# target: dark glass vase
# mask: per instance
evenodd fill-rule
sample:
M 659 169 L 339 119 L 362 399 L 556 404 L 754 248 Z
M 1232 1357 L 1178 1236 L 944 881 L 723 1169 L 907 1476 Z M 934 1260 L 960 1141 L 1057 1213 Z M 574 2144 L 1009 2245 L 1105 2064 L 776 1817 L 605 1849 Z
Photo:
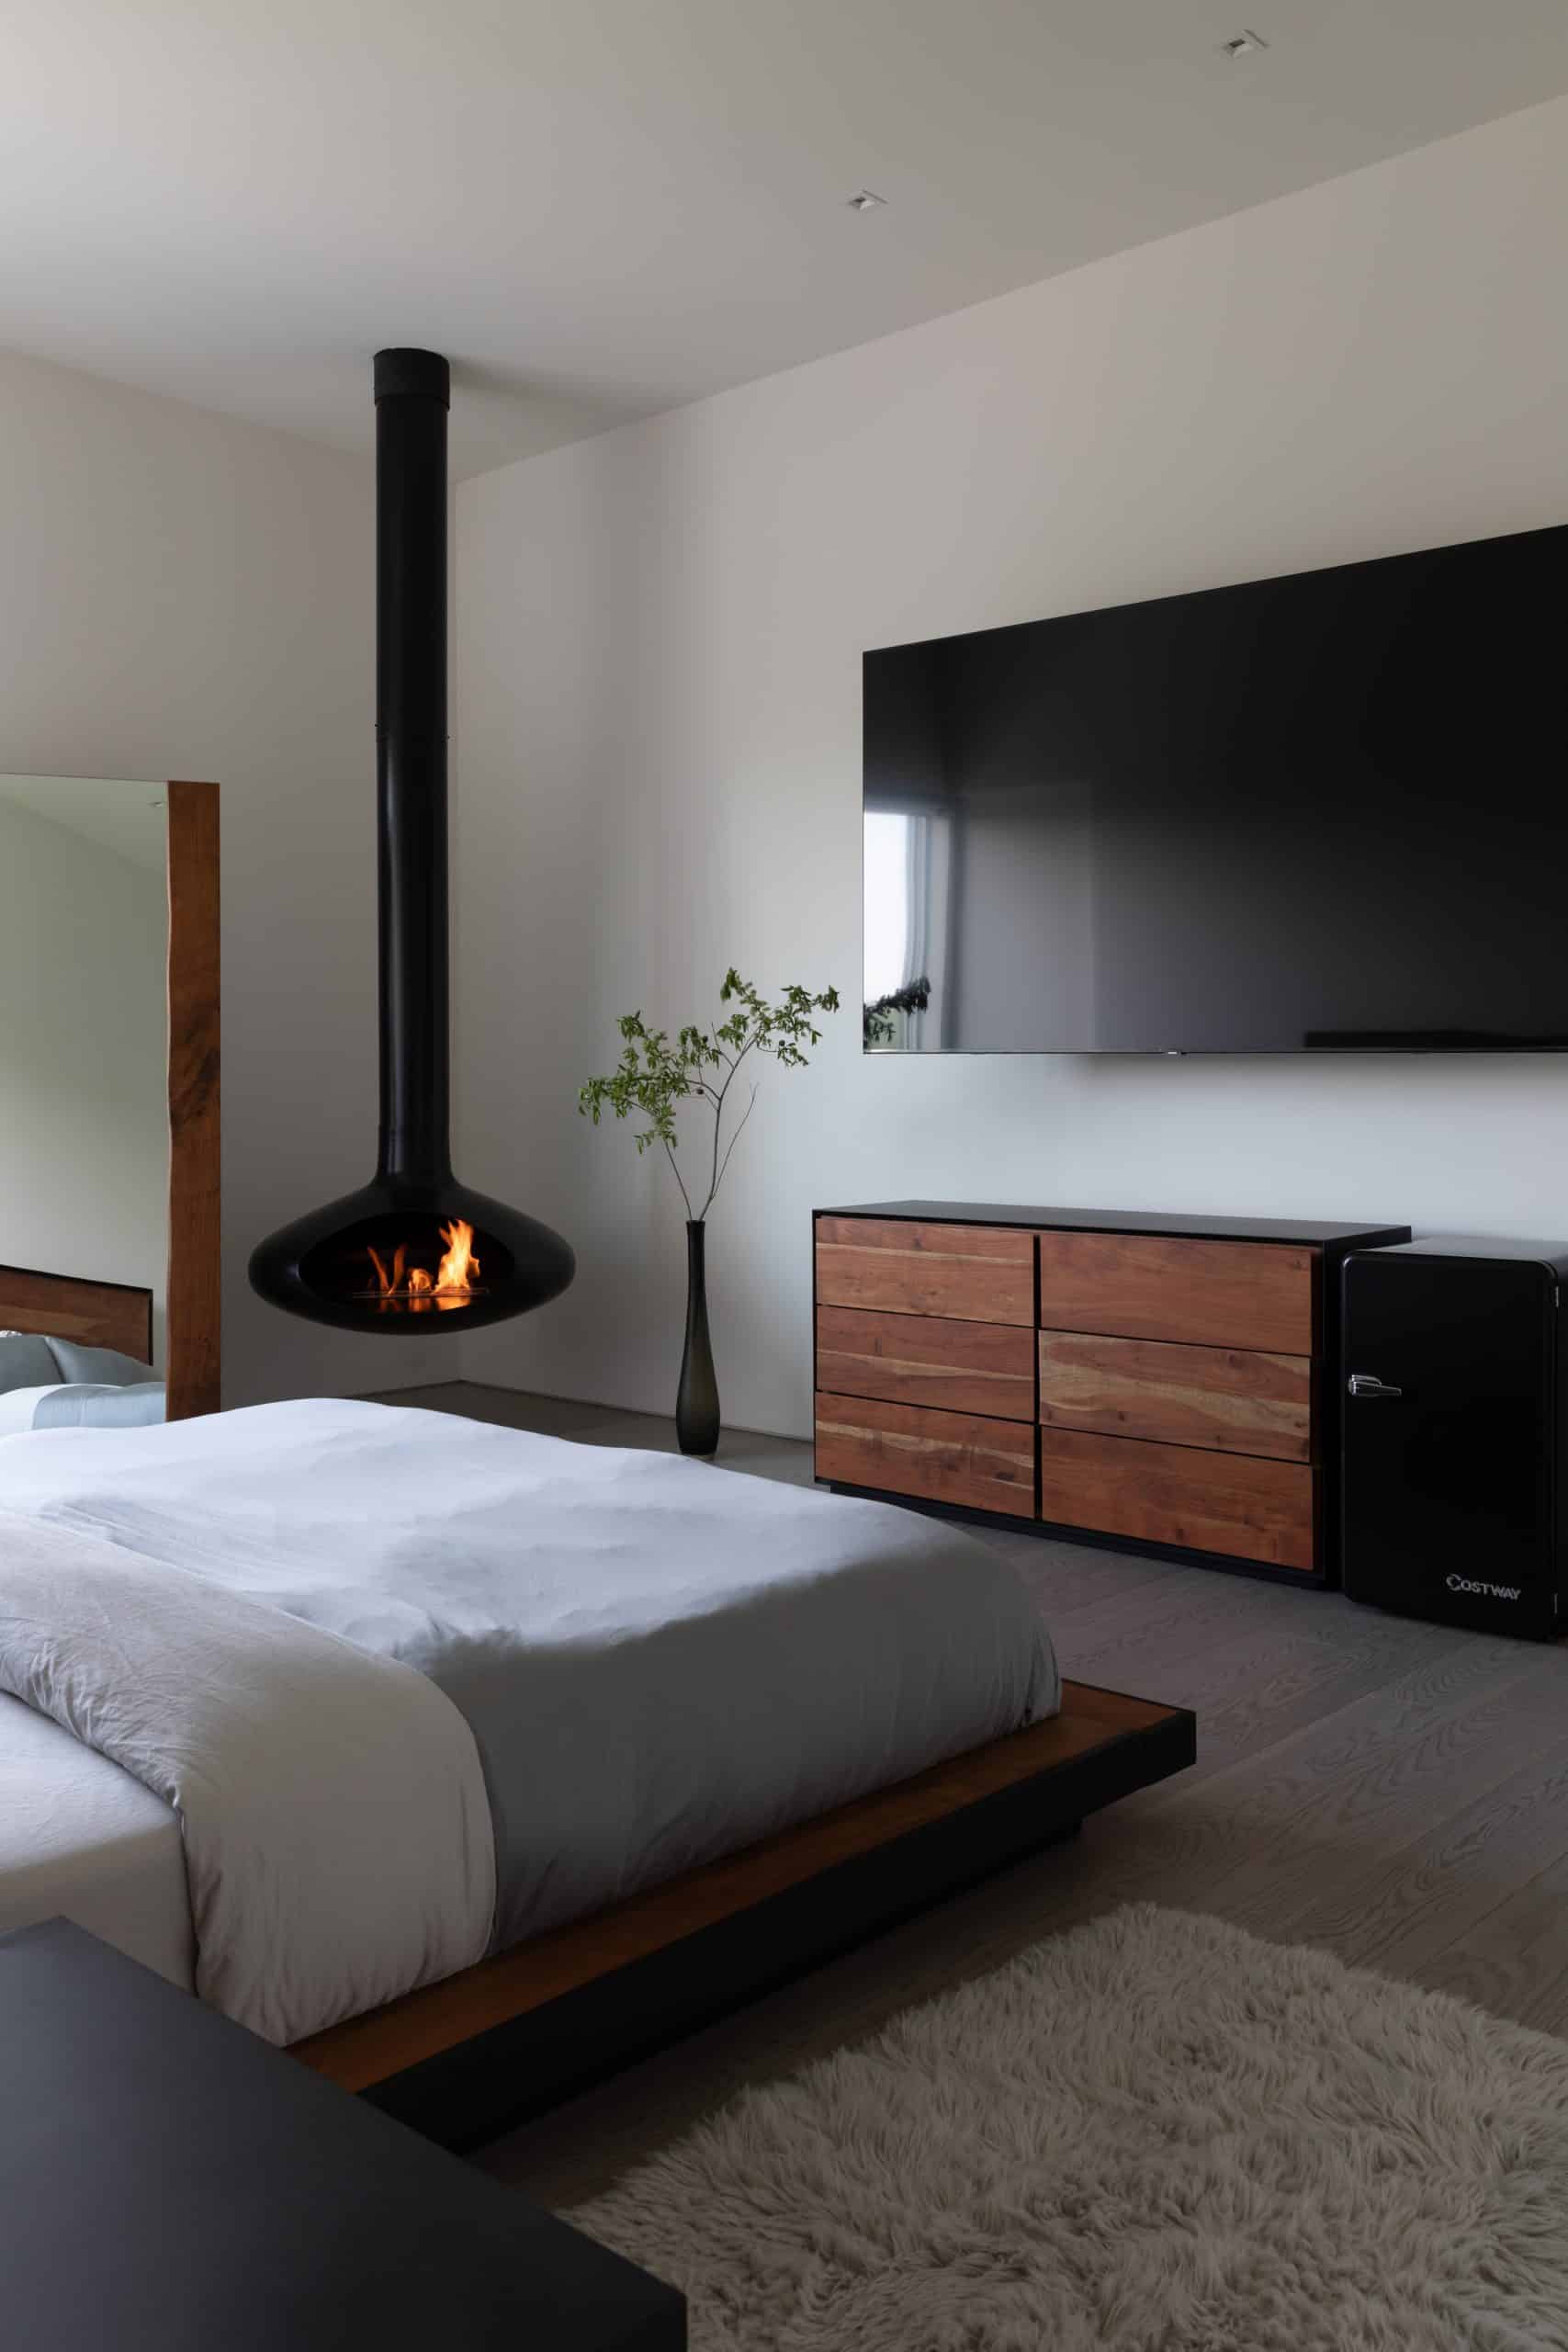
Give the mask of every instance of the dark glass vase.
M 716 1452 L 720 1430 L 720 1408 L 709 1333 L 705 1289 L 705 1223 L 692 1220 L 686 1226 L 688 1252 L 688 1298 L 684 1344 L 676 1406 L 676 1428 L 680 1451 L 685 1455 L 710 1457 Z

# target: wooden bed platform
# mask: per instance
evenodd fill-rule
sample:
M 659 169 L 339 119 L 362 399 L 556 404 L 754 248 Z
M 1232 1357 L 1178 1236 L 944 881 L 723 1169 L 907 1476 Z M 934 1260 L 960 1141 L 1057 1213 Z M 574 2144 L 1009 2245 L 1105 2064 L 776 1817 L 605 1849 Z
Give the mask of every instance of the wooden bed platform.
M 1067 1681 L 1056 1717 L 964 1755 L 293 2045 L 301 2062 L 450 2146 L 468 2145 L 539 2111 L 943 1896 L 1075 1830 L 1085 1815 L 1185 1768 L 1195 1757 L 1195 1720 L 1189 1711 Z

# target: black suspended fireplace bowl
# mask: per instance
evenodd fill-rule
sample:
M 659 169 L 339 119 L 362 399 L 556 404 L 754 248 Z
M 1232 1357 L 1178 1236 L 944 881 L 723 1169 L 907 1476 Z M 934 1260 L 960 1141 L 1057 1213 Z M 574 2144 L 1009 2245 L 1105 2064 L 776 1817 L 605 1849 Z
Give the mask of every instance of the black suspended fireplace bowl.
M 450 1178 L 427 1184 L 378 1175 L 371 1183 L 288 1225 L 258 1247 L 251 1261 L 250 1280 L 259 1295 L 281 1308 L 337 1328 L 423 1337 L 497 1323 L 548 1302 L 568 1286 L 575 1270 L 574 1253 L 562 1238 L 537 1221 Z
M 548 1302 L 569 1285 L 576 1267 L 570 1246 L 539 1221 L 457 1182 L 450 1165 L 446 709 L 446 424 L 450 379 L 445 358 L 415 348 L 377 354 L 378 821 L 379 921 L 380 1138 L 377 1174 L 369 1184 L 287 1225 L 256 1247 L 249 1279 L 259 1295 L 282 1309 L 338 1328 L 423 1337 L 493 1324 Z

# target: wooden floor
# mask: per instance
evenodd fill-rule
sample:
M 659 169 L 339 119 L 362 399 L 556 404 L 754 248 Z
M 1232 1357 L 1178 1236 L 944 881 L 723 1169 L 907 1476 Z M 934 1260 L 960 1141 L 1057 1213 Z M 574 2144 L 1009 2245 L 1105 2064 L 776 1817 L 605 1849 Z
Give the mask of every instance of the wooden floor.
M 690 2041 L 487 2151 L 485 2167 L 557 2206 L 588 2196 L 748 2080 L 769 2078 L 873 2028 L 894 2010 L 995 1963 L 1038 1937 L 1134 1899 L 1210 1912 L 1277 1940 L 1312 1942 L 1391 1975 L 1461 1995 L 1502 2016 L 1568 2034 L 1568 1645 L 1547 1647 L 1402 1621 L 1328 1596 L 1019 1534 L 985 1531 L 1040 1590 L 1064 1674 L 1197 1710 L 1200 1756 L 1196 1770 L 1091 1819 L 1077 1840 L 1043 1855 Z M 599 1443 L 672 1447 L 668 1422 L 457 1384 L 398 1397 Z M 725 1466 L 809 1484 L 810 1449 L 795 1442 L 727 1431 L 718 1458 Z

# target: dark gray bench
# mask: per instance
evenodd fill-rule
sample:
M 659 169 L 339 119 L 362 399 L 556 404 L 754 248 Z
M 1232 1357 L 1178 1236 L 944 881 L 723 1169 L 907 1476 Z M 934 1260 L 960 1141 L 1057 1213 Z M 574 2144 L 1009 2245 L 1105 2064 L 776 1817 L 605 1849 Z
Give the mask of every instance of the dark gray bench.
M 0 1938 L 0 2334 L 19 2352 L 681 2352 L 686 2342 L 684 2301 L 678 2293 L 305 2068 L 70 1923 L 60 1920 Z

